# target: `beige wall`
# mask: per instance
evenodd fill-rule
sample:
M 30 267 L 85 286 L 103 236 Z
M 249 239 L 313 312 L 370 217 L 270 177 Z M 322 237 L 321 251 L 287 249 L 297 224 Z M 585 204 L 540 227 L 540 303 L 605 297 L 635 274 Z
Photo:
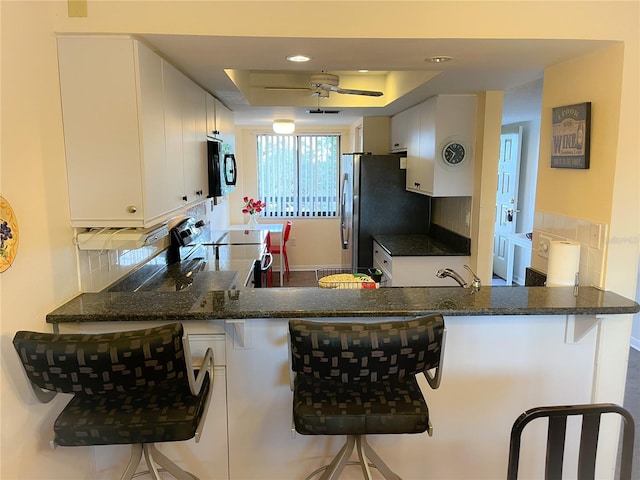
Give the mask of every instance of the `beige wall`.
M 618 155 L 618 142 L 619 122 L 612 120 L 619 118 L 624 46 L 618 45 L 548 68 L 545 72 L 543 96 L 536 210 L 606 223 L 611 219 L 613 183 Z M 551 147 L 551 108 L 590 101 L 592 112 L 590 169 L 576 170 L 550 167 Z
M 18 329 L 45 330 L 44 315 L 79 292 L 78 269 L 69 221 L 54 32 L 103 32 L 126 33 L 148 32 L 237 35 L 391 37 L 451 37 L 450 23 L 432 19 L 456 17 L 456 35 L 465 38 L 553 38 L 608 39 L 625 41 L 621 79 L 600 70 L 607 61 L 596 54 L 597 68 L 586 68 L 580 81 L 590 85 L 586 93 L 592 101 L 602 98 L 596 84 L 603 75 L 607 89 L 618 90 L 619 99 L 606 98 L 605 115 L 598 114 L 597 132 L 608 131 L 606 145 L 614 146 L 612 152 L 601 159 L 613 172 L 613 177 L 603 175 L 597 182 L 605 206 L 594 211 L 610 222 L 610 242 L 607 259 L 607 287 L 629 296 L 634 296 L 638 257 L 638 164 L 639 160 L 638 79 L 638 2 L 446 2 L 390 1 L 360 2 L 324 2 L 319 9 L 317 1 L 279 2 L 166 1 L 156 2 L 88 1 L 88 18 L 67 18 L 67 1 L 0 1 L 1 95 L 1 192 L 16 212 L 20 226 L 20 249 L 12 267 L 0 275 L 1 376 L 1 479 L 88 479 L 92 459 L 88 448 L 50 450 L 51 424 L 65 400 L 61 398 L 42 406 L 31 395 L 9 341 Z M 624 359 L 613 351 L 623 352 L 629 337 L 629 322 L 622 321 L 618 331 L 602 333 L 611 340 L 603 352 L 603 371 L 624 375 Z M 577 203 L 565 193 L 555 196 L 556 204 L 571 205 L 571 214 L 590 215 L 588 192 L 572 192 L 583 199 Z M 564 95 L 543 100 L 547 109 L 557 101 L 566 102 L 573 87 L 563 78 L 545 81 L 545 92 L 568 92 Z M 601 392 L 613 391 L 609 398 L 615 400 L 619 381 L 609 389 L 605 382 L 599 382 Z M 540 178 L 542 192 L 547 187 Z

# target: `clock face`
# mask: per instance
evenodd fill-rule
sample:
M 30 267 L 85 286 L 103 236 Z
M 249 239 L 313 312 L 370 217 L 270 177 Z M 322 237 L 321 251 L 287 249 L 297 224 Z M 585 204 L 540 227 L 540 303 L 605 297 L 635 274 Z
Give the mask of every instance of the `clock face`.
M 466 156 L 466 151 L 465 146 L 458 142 L 450 142 L 445 145 L 442 152 L 442 157 L 445 163 L 452 165 L 459 165 L 465 160 Z

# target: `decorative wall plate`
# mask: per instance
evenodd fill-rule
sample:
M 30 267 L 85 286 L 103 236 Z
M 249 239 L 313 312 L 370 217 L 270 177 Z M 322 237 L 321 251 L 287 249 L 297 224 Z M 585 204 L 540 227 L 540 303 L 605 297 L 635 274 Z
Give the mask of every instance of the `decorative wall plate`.
M 17 253 L 19 240 L 19 233 L 17 219 L 9 203 L 0 195 L 0 273 L 5 271 L 10 267 Z

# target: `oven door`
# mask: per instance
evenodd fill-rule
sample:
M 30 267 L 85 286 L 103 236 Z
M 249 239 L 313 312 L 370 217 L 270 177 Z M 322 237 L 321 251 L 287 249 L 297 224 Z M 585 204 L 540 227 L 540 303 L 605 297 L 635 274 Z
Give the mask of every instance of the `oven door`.
M 269 286 L 268 283 L 269 274 L 272 267 L 273 261 L 273 256 L 269 253 L 265 253 L 261 259 L 257 259 L 254 261 L 253 274 L 253 288 L 264 288 Z

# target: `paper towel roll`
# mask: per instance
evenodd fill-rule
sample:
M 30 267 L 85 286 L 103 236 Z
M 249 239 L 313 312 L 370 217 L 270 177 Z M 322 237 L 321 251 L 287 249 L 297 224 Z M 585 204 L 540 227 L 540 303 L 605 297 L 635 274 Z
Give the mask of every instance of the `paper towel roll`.
M 576 282 L 576 275 L 579 271 L 580 257 L 580 244 L 575 242 L 563 241 L 552 241 L 549 248 L 548 263 L 546 286 L 550 287 L 559 286 L 574 286 Z

